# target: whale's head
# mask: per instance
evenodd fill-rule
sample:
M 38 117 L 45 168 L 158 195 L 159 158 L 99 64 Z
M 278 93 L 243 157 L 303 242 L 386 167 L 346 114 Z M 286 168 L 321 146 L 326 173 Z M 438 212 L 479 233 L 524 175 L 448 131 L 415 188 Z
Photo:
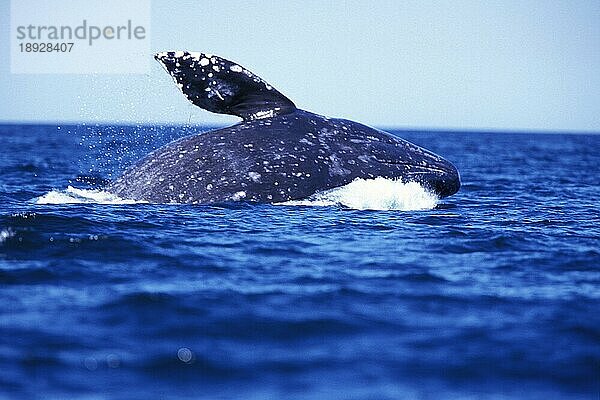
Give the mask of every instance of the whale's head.
M 434 153 L 411 144 L 410 166 L 407 172 L 407 176 L 412 178 L 433 192 L 441 198 L 450 196 L 458 192 L 461 185 L 460 176 L 458 170 L 453 163 Z
M 412 181 L 418 183 L 441 198 L 453 195 L 460 189 L 461 184 L 459 172 L 451 162 L 432 152 L 395 136 L 390 142 L 377 140 L 370 142 L 369 149 L 374 161 L 379 167 L 383 174 L 392 177 L 401 176 L 403 181 Z M 384 132 L 379 131 L 383 135 L 390 135 Z
M 424 172 L 422 176 L 422 184 L 427 187 L 435 193 L 441 198 L 451 196 L 459 191 L 461 184 L 459 172 L 455 166 L 450 162 L 436 155 L 436 160 L 424 167 Z

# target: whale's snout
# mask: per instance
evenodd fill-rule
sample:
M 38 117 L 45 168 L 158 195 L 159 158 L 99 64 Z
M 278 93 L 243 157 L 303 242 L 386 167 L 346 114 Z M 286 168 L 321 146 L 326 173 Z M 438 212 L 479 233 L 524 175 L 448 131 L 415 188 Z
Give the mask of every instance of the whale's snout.
M 450 196 L 459 191 L 461 185 L 459 173 L 456 167 L 449 161 L 430 151 L 426 150 L 407 141 L 402 141 L 400 145 L 396 145 L 392 147 L 386 147 L 384 151 L 377 156 L 378 160 L 394 170 L 399 172 L 404 180 L 409 181 L 415 181 L 441 198 Z
M 428 152 L 422 155 L 421 163 L 421 175 L 416 175 L 418 181 L 424 186 L 441 198 L 450 196 L 458 192 L 461 185 L 459 172 L 453 164 L 445 159 L 433 153 Z
M 435 193 L 441 198 L 450 196 L 458 192 L 461 185 L 459 173 L 456 167 L 451 163 L 445 160 L 443 166 L 438 165 L 436 169 L 440 169 L 442 172 L 437 171 L 428 176 L 425 176 L 423 184 Z

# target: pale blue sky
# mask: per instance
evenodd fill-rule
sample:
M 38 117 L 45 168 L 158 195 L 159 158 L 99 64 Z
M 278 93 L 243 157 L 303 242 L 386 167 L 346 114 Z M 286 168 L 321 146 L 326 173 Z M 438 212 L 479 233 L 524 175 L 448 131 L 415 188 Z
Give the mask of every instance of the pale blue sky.
M 210 52 L 238 62 L 264 78 L 301 107 L 324 115 L 347 118 L 376 126 L 429 128 L 600 131 L 600 1 L 379 1 L 375 2 L 341 1 L 181 1 L 153 0 L 152 5 L 151 42 L 152 51 L 183 49 Z M 144 123 L 181 122 L 220 124 L 238 121 L 235 117 L 217 116 L 189 104 L 157 62 L 152 62 L 151 73 L 144 75 L 16 75 L 10 73 L 10 62 L 0 64 L 0 121 L 87 121 Z M 0 0 L 0 49 L 6 61 L 9 56 L 9 0 Z

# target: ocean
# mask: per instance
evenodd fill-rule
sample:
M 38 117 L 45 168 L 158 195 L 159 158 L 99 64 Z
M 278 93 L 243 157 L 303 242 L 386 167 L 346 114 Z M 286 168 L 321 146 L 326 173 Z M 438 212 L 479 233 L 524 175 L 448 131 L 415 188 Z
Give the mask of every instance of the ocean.
M 134 203 L 102 191 L 102 187 L 137 159 L 170 140 L 209 129 L 195 126 L 0 125 L 0 399 L 431 399 L 598 399 L 600 384 L 600 135 L 472 132 L 399 131 L 394 133 L 453 162 L 461 172 L 462 186 L 458 194 L 439 200 L 418 185 L 386 180 L 357 181 L 311 200 L 280 204 L 247 204 L 187 205 Z

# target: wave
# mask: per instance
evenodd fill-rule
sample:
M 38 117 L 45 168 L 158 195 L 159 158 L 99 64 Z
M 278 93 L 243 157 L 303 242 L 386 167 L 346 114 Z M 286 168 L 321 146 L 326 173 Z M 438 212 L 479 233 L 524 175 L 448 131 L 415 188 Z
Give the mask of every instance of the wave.
M 86 203 L 109 204 L 126 204 L 147 203 L 145 202 L 121 198 L 111 193 L 102 190 L 84 189 L 80 189 L 68 186 L 66 190 L 53 190 L 44 195 L 33 200 L 34 204 L 69 204 Z
M 438 197 L 425 189 L 419 183 L 413 182 L 405 183 L 401 181 L 379 177 L 374 179 L 364 179 L 358 178 L 344 186 L 317 193 L 304 200 L 296 200 L 275 204 L 289 206 L 340 206 L 360 210 L 400 210 L 405 211 L 433 209 L 439 201 Z M 34 204 L 60 204 L 83 203 L 114 204 L 125 204 L 148 203 L 144 202 L 121 198 L 111 193 L 95 189 L 80 189 L 68 186 L 66 190 L 53 190 L 34 200 Z
M 373 179 L 366 179 L 358 178 L 344 186 L 318 193 L 305 200 L 298 200 L 280 203 L 280 205 L 325 206 L 344 206 L 352 209 L 365 210 L 398 210 L 407 211 L 432 209 L 437 205 L 439 198 L 414 181 L 405 183 L 400 180 L 389 179 L 381 177 Z

